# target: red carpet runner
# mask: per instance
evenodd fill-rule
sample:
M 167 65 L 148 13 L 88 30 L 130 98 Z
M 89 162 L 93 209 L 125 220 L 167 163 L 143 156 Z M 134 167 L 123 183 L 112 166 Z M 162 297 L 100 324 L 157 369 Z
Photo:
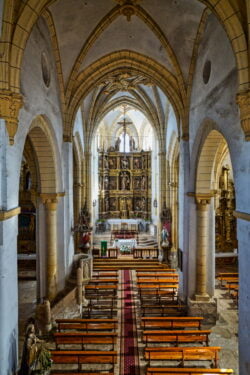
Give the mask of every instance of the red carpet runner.
M 122 283 L 122 291 L 121 296 L 122 300 L 121 307 L 121 352 L 120 371 L 120 375 L 140 375 L 139 363 L 139 359 L 137 339 L 136 319 L 134 301 L 132 287 L 132 275 L 130 270 L 123 270 L 121 275 Z

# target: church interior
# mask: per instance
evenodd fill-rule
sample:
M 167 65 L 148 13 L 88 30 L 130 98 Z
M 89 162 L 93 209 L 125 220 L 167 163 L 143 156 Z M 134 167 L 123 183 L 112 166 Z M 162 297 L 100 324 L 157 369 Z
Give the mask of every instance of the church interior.
M 72 374 L 99 375 L 217 375 L 221 374 L 250 375 L 250 252 L 250 193 L 250 5 L 248 0 L 4 0 L 0 4 L 1 35 L 0 40 L 0 206 L 0 375 Z

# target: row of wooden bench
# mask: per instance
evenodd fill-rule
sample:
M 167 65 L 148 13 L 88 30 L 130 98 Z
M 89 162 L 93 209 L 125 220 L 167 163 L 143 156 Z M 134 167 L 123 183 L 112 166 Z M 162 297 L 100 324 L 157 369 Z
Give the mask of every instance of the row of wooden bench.
M 54 337 L 56 348 L 52 353 L 53 362 L 58 365 L 76 365 L 77 369 L 71 373 L 59 370 L 55 373 L 61 375 L 68 374 L 75 374 L 83 371 L 87 364 L 91 368 L 94 364 L 94 371 L 88 374 L 96 375 L 103 371 L 103 365 L 107 365 L 112 368 L 106 371 L 105 375 L 114 375 L 114 367 L 117 362 L 117 327 L 118 323 L 117 318 L 113 317 L 117 302 L 118 272 L 113 270 L 112 272 L 101 272 L 93 273 L 94 277 L 89 284 L 85 286 L 85 296 L 89 302 L 86 308 L 88 318 L 70 319 L 56 319 L 58 331 L 54 333 Z M 111 318 L 104 317 L 100 318 L 92 318 L 98 308 L 102 315 L 110 314 Z M 88 349 L 94 345 L 95 350 Z M 78 349 L 71 349 L 77 345 Z M 89 373 L 84 372 L 85 375 Z
M 148 364 L 146 371 L 146 375 L 164 375 L 177 374 L 175 375 L 187 374 L 191 375 L 198 374 L 231 374 L 234 372 L 230 369 L 220 369 L 216 368 L 212 369 L 175 368 L 151 367 L 153 361 L 167 361 L 172 360 L 180 362 L 179 366 L 183 366 L 189 361 L 210 361 L 214 367 L 218 367 L 218 354 L 221 347 L 209 347 L 209 340 L 210 330 L 201 330 L 202 317 L 172 316 L 145 316 L 146 307 L 151 305 L 144 305 L 143 296 L 140 292 L 139 294 L 141 309 L 143 309 L 141 316 L 142 340 L 145 345 L 144 356 Z M 137 272 L 137 280 L 140 289 L 142 284 L 142 277 L 150 283 L 152 287 L 156 285 L 171 285 L 170 282 L 177 281 L 178 277 L 169 274 L 166 281 L 160 274 Z M 175 314 L 180 311 L 180 304 L 172 305 L 174 304 L 165 305 L 165 310 L 163 304 L 158 300 L 158 306 L 156 307 L 161 309 L 162 315 L 167 315 L 174 311 Z M 179 347 L 178 344 L 197 343 L 206 346 L 184 347 Z M 170 347 L 162 346 L 168 344 L 175 345 Z M 153 311 L 153 303 L 150 310 Z

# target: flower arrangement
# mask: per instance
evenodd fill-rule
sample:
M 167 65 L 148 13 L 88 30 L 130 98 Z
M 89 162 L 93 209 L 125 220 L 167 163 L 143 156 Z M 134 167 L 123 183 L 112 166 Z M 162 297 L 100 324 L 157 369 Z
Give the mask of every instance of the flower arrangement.
M 34 375 L 43 375 L 48 374 L 53 362 L 51 358 L 51 353 L 48 349 L 46 345 L 42 340 L 41 342 L 37 343 L 37 350 L 34 363 L 34 366 L 32 366 L 33 369 L 31 374 Z

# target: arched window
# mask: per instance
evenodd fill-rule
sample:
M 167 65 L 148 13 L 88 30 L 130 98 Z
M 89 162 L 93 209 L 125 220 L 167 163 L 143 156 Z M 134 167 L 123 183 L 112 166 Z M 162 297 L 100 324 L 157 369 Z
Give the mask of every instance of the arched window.
M 123 132 L 120 137 L 121 142 L 120 143 L 120 147 L 119 151 L 122 152 L 130 152 L 129 139 L 130 139 L 128 134 Z

